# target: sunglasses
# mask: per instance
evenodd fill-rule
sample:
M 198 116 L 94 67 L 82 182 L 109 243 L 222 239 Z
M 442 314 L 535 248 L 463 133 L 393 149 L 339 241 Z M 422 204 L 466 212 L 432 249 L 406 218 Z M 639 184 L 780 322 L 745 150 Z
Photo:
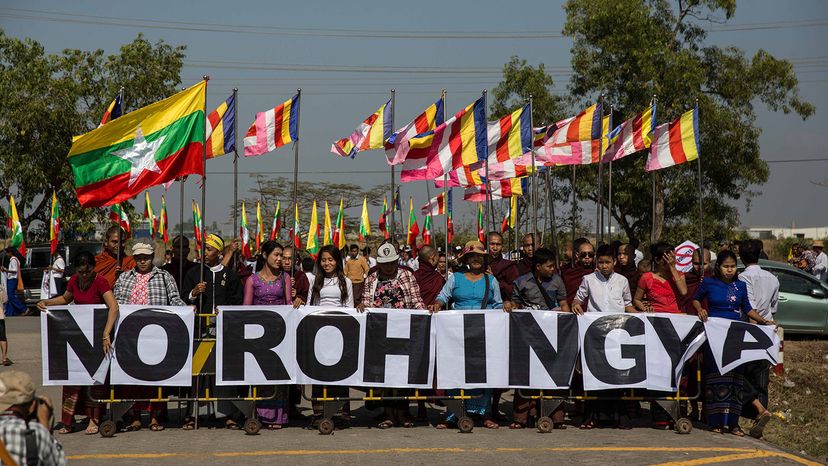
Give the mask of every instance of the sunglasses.
M 587 258 L 587 257 L 591 258 L 595 257 L 595 253 L 593 252 L 580 252 L 579 255 L 579 257 L 583 258 Z

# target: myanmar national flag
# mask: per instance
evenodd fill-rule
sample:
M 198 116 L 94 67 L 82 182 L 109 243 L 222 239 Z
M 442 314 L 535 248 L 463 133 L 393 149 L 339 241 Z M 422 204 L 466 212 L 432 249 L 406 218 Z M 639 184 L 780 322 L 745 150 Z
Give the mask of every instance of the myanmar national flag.
M 323 242 L 323 246 L 329 245 L 333 243 L 333 232 L 328 202 L 326 199 L 325 204 L 325 214 L 324 223 Z
M 431 244 L 432 235 L 431 230 L 432 226 L 431 215 L 426 215 L 424 222 L 423 230 L 422 235 L 423 240 L 423 244 L 427 245 Z
M 370 234 L 370 221 L 367 206 L 367 197 L 364 197 L 364 200 L 360 219 L 359 236 L 359 240 L 364 241 Z
M 131 228 L 129 218 L 127 214 L 119 203 L 112 205 L 109 215 L 109 218 L 114 222 L 120 225 L 121 228 L 126 234 L 128 238 L 130 234 Z
M 299 216 L 298 209 L 298 203 L 295 207 L 293 228 L 291 228 L 290 233 L 290 237 L 296 250 L 301 249 L 301 236 Z
M 245 204 L 242 200 L 241 207 L 241 213 L 240 234 L 242 245 L 242 254 L 246 259 L 252 257 L 252 253 L 250 245 L 249 229 L 247 220 Z
M 281 226 L 281 216 L 280 201 L 277 201 L 277 205 L 276 210 L 274 214 L 272 226 L 269 239 L 273 241 L 277 239 Z
M 9 223 L 9 227 L 12 232 L 11 239 L 8 246 L 17 248 L 21 254 L 25 256 L 26 250 L 25 240 L 23 239 L 22 225 L 19 218 L 15 202 L 13 196 L 10 196 L 9 201 L 10 206 Z
M 386 218 L 388 209 L 387 196 L 383 200 L 383 204 L 382 209 L 380 213 L 379 221 L 378 225 L 379 229 L 383 234 L 384 239 L 390 239 L 390 234 L 387 228 L 387 220 Z
M 408 229 L 406 245 L 416 246 L 416 238 L 420 232 L 413 206 L 413 198 L 410 197 L 409 222 Z
M 59 204 L 55 192 L 53 192 L 51 207 L 50 224 L 50 254 L 54 256 L 57 250 L 60 228 L 60 223 Z
M 484 223 L 483 204 L 480 202 L 478 202 L 477 225 L 478 238 L 480 242 L 484 243 L 486 242 L 485 233 Z
M 161 234 L 162 240 L 165 245 L 169 243 L 168 228 L 168 219 L 165 198 L 162 193 L 161 200 L 161 211 L 159 225 L 159 230 Z
M 145 191 L 145 207 L 143 215 L 148 221 L 148 224 L 151 238 L 154 240 L 157 234 L 157 219 L 152 209 L 151 202 L 148 191 Z
M 315 198 L 314 200 L 312 208 L 307 240 L 306 245 L 306 249 L 313 258 L 315 259 L 320 247 L 318 239 L 318 228 L 317 205 Z
M 134 197 L 149 187 L 167 182 L 184 175 L 204 173 L 203 153 L 205 134 L 205 118 L 204 111 L 206 88 L 206 80 L 173 96 L 122 116 L 100 127 L 74 139 L 68 157 L 74 176 L 74 182 L 79 202 L 82 207 L 96 207 L 112 205 Z
M 338 249 L 342 249 L 346 244 L 345 234 L 344 215 L 343 208 L 344 210 L 344 201 L 345 200 L 341 199 L 338 213 L 336 219 L 333 231 L 333 245 Z

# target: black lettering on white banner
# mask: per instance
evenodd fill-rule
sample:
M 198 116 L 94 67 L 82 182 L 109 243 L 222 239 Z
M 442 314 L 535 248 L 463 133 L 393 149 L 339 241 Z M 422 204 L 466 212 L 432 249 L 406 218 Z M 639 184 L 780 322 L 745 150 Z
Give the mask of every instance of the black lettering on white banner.
M 621 353 L 621 358 L 634 360 L 634 365 L 627 369 L 619 369 L 612 366 L 607 358 L 606 347 L 607 336 L 613 330 L 624 330 L 630 337 L 643 336 L 645 331 L 645 326 L 643 321 L 635 317 L 621 314 L 615 314 L 600 317 L 587 328 L 582 346 L 586 363 L 589 367 L 590 372 L 599 380 L 604 383 L 614 385 L 636 384 L 646 380 L 646 357 L 645 346 L 641 344 L 620 343 Z
M 679 364 L 683 364 L 688 349 L 695 339 L 704 332 L 704 327 L 702 322 L 698 321 L 694 323 L 692 328 L 682 340 L 680 338 L 670 318 L 666 317 L 648 316 L 647 318 L 655 330 L 658 337 L 665 349 L 670 359 L 671 365 L 671 387 L 677 387 L 676 374 L 676 369 Z
M 409 338 L 392 338 L 387 336 L 388 330 L 388 313 L 367 313 L 366 318 L 366 333 L 364 353 L 363 381 L 370 383 L 385 383 L 386 355 L 403 355 L 408 357 L 408 384 L 427 384 L 429 375 L 431 316 L 423 314 L 410 314 L 409 329 Z
M 91 342 L 86 336 L 72 314 L 69 309 L 51 309 L 46 317 L 47 332 L 45 336 L 48 354 L 48 371 L 49 379 L 56 381 L 69 379 L 68 348 L 71 347 L 90 376 L 94 375 L 100 368 L 104 358 L 102 335 L 107 321 L 108 309 L 104 307 L 92 310 L 92 337 Z
M 570 383 L 570 379 L 577 360 L 578 348 L 578 337 L 577 316 L 573 314 L 560 314 L 557 318 L 557 341 L 554 348 L 531 312 L 511 312 L 509 318 L 509 384 L 513 386 L 530 386 L 530 349 L 534 352 L 549 375 L 558 386 L 566 386 Z
M 336 311 L 323 311 L 309 314 L 303 317 L 296 328 L 297 354 L 297 363 L 304 374 L 309 377 L 324 382 L 332 382 L 345 379 L 356 373 L 358 366 L 360 335 L 360 326 L 358 320 L 344 312 Z M 331 326 L 335 328 L 341 333 L 343 344 L 342 355 L 334 365 L 326 365 L 320 362 L 315 352 L 315 346 L 317 335 L 322 328 Z
M 190 341 L 191 337 L 186 323 L 176 314 L 152 309 L 141 309 L 123 317 L 119 324 L 115 344 L 115 351 L 120 365 L 125 374 L 133 378 L 148 382 L 167 380 L 178 374 L 191 357 L 190 350 Z M 156 364 L 147 364 L 141 360 L 138 351 L 139 337 L 142 330 L 149 325 L 159 325 L 166 333 L 167 349 L 165 354 L 161 361 Z
M 223 370 L 222 381 L 243 381 L 245 377 L 245 354 L 251 354 L 265 377 L 270 381 L 289 380 L 290 376 L 281 357 L 272 349 L 278 346 L 284 341 L 287 331 L 286 323 L 280 314 L 271 311 L 241 310 L 224 313 L 222 317 L 223 347 L 222 345 Z M 255 325 L 263 329 L 263 334 L 257 338 L 245 338 L 245 329 L 246 325 Z

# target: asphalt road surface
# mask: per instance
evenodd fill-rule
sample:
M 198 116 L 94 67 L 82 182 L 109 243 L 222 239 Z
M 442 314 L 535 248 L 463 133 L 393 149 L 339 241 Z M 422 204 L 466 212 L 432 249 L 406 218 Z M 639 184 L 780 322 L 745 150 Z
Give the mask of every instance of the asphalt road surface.
M 111 439 L 85 435 L 81 432 L 59 436 L 71 463 L 97 465 L 128 464 L 160 464 L 193 465 L 234 463 L 251 464 L 340 464 L 351 465 L 424 464 L 562 464 L 685 465 L 720 464 L 746 465 L 769 464 L 820 464 L 757 440 L 710 433 L 698 428 L 686 435 L 649 428 L 647 411 L 641 419 L 633 420 L 631 430 L 599 429 L 584 431 L 570 425 L 568 429 L 543 435 L 533 429 L 509 430 L 505 425 L 494 431 L 477 426 L 472 433 L 462 434 L 455 430 L 441 431 L 425 424 L 410 428 L 377 429 L 375 417 L 380 411 L 368 411 L 359 403 L 353 402 L 352 408 L 355 418 L 353 427 L 326 436 L 303 428 L 308 421 L 299 421 L 280 431 L 262 431 L 259 435 L 249 436 L 240 431 L 203 427 L 195 431 L 184 431 L 178 428 L 178 419 L 173 410 L 164 432 L 152 432 L 145 428 L 138 432 L 120 433 Z M 40 326 L 38 318 L 16 317 L 7 319 L 11 360 L 15 361 L 13 368 L 29 372 L 38 384 L 42 379 Z M 59 417 L 60 387 L 42 387 L 42 391 L 55 401 Z M 442 407 L 429 407 L 429 416 L 432 424 L 441 419 Z M 501 409 L 509 413 L 511 394 L 506 393 Z M 310 405 L 304 401 L 302 408 L 306 414 L 310 414 Z

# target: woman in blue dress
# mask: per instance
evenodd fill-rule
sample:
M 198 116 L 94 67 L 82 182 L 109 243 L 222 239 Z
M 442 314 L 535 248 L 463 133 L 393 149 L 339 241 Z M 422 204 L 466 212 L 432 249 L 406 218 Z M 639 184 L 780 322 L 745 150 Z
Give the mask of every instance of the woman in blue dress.
M 701 320 L 705 321 L 710 317 L 714 317 L 735 320 L 744 320 L 749 317 L 761 325 L 773 324 L 756 313 L 749 301 L 745 282 L 738 280 L 736 255 L 730 251 L 724 251 L 718 255 L 713 277 L 704 278 L 693 296 L 693 305 Z M 725 374 L 719 373 L 715 360 L 708 344 L 704 344 L 704 359 L 705 391 L 704 406 L 706 421 L 712 432 L 722 433 L 726 430 L 732 434 L 741 437 L 745 435 L 738 423 L 742 407 L 742 395 L 744 382 L 742 366 L 738 367 Z M 701 303 L 706 297 L 708 308 L 704 309 Z
M 502 309 L 503 305 L 498 283 L 493 275 L 486 273 L 486 259 L 488 255 L 483 244 L 478 241 L 468 241 L 461 253 L 460 259 L 467 268 L 467 272 L 450 275 L 443 288 L 430 308 L 431 312 L 438 312 L 450 303 L 452 309 L 459 310 L 490 309 Z M 464 391 L 473 398 L 465 401 L 465 412 L 475 418 L 482 419 L 484 428 L 496 429 L 500 426 L 491 419 L 491 409 L 492 389 L 477 389 Z M 437 425 L 437 429 L 446 429 L 449 425 L 457 423 L 457 415 L 452 412 L 447 412 L 446 422 Z M 459 395 L 459 390 L 449 390 L 448 395 Z

